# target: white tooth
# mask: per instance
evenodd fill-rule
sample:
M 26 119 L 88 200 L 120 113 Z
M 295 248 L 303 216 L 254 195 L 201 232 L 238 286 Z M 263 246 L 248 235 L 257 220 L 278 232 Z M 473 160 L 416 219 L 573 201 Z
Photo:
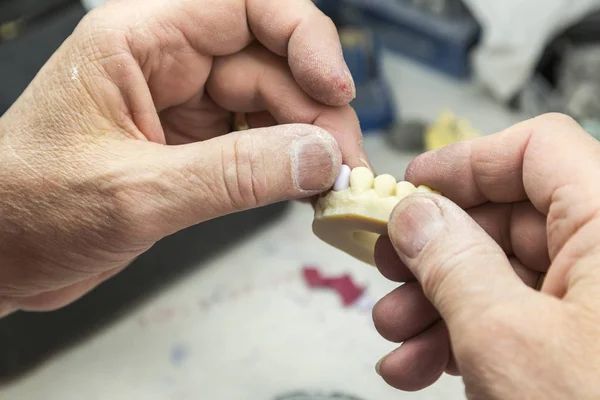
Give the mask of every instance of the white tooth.
M 420 185 L 417 189 L 417 192 L 424 193 L 432 193 L 432 190 L 428 187 L 424 185 Z
M 353 194 L 360 194 L 365 192 L 369 190 L 373 187 L 374 180 L 374 176 L 373 172 L 369 169 L 365 167 L 357 167 L 352 170 L 350 178 L 350 183 L 351 189 Z
M 351 171 L 350 167 L 346 165 L 342 165 L 340 171 L 340 172 L 334 184 L 333 189 L 335 191 L 341 191 L 347 189 L 350 185 L 350 177 Z
M 374 188 L 377 194 L 381 197 L 389 197 L 394 195 L 396 191 L 396 181 L 394 176 L 387 174 L 377 176 L 374 180 Z
M 401 199 L 414 193 L 418 190 L 416 188 L 412 183 L 406 181 L 398 182 L 398 183 L 396 187 L 396 197 L 400 198 Z

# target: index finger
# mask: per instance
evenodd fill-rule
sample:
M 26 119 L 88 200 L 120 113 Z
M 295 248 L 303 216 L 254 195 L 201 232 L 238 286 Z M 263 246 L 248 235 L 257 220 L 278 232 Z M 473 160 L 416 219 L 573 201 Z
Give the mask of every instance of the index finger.
M 539 211 L 547 215 L 555 195 L 562 187 L 587 192 L 592 185 L 596 191 L 600 188 L 597 178 L 600 168 L 600 144 L 579 126 L 576 121 L 566 115 L 556 114 L 547 114 L 515 125 L 502 132 L 468 141 L 457 143 L 442 149 L 425 153 L 415 158 L 406 170 L 406 179 L 415 184 L 424 184 L 436 189 L 463 208 L 470 208 L 488 202 L 504 203 L 521 201 L 529 199 Z
M 337 28 L 329 17 L 319 10 L 311 0 L 246 0 L 249 25 L 252 32 L 259 41 L 272 52 L 288 58 L 289 66 L 298 84 L 313 98 L 331 106 L 347 105 L 356 95 L 354 82 L 344 59 Z
M 336 138 L 343 155 L 343 162 L 351 167 L 363 166 L 367 160 L 362 143 L 362 134 L 359 121 L 355 112 L 349 105 L 338 107 L 327 106 L 311 98 L 298 84 L 284 60 L 260 45 L 248 46 L 244 51 L 228 56 L 214 59 L 212 72 L 206 84 L 206 91 L 214 102 L 222 108 L 238 112 L 256 112 L 267 111 L 277 124 L 303 123 L 315 125 L 325 129 Z
M 584 226 L 594 219 L 600 209 L 600 143 L 592 137 L 571 118 L 560 114 L 547 114 L 518 124 L 500 133 L 453 145 L 441 150 L 426 153 L 416 158 L 407 169 L 406 179 L 416 184 L 425 184 L 439 191 L 463 208 L 468 208 L 487 202 L 506 203 L 529 199 L 538 211 L 547 216 L 548 248 L 552 260 L 562 248 L 568 253 L 565 243 Z

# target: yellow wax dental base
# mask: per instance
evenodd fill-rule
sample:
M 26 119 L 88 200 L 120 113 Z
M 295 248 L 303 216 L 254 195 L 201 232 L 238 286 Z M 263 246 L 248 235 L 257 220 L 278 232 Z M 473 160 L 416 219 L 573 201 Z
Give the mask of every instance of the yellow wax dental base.
M 387 225 L 392 211 L 402 198 L 417 192 L 439 193 L 425 186 L 416 187 L 409 182 L 397 182 L 392 175 L 380 175 L 376 177 L 368 168 L 360 167 L 350 170 L 347 166 L 343 166 L 342 171 L 332 190 L 321 196 L 316 203 L 313 225 L 313 231 L 315 235 L 325 242 L 368 264 L 375 265 L 374 258 L 374 250 L 377 239 L 382 235 L 387 235 Z

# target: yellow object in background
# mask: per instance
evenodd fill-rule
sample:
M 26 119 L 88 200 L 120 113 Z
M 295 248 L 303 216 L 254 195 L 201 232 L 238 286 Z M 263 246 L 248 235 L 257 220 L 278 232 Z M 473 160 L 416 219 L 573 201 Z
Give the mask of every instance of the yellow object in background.
M 430 125 L 425 134 L 425 148 L 427 151 L 434 150 L 441 148 L 456 142 L 472 139 L 481 136 L 479 132 L 473 128 L 470 122 L 464 119 L 458 119 L 452 112 L 445 110 L 441 114 L 439 119 L 434 124 Z
M 14 39 L 18 37 L 21 31 L 23 24 L 23 20 L 16 20 L 14 21 L 8 22 L 0 25 L 0 42 Z

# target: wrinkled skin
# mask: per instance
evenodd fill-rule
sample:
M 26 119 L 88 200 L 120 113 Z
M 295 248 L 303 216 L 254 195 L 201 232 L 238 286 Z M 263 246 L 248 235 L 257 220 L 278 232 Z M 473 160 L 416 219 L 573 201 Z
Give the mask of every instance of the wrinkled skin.
M 405 284 L 380 300 L 373 312 L 376 327 L 384 338 L 402 345 L 378 363 L 377 368 L 384 380 L 396 388 L 412 391 L 432 385 L 444 371 L 462 375 L 469 399 L 596 399 L 600 398 L 600 221 L 600 144 L 571 119 L 563 115 L 549 114 L 521 123 L 503 132 L 421 155 L 408 167 L 407 180 L 439 189 L 447 198 L 424 194 L 411 196 L 399 203 L 391 218 L 389 229 L 390 238 L 378 241 L 376 252 L 378 268 L 388 279 Z M 548 273 L 540 292 L 533 289 L 541 272 Z
M 358 167 L 365 161 L 359 124 L 349 103 L 355 95 L 354 84 L 345 64 L 335 26 L 308 0 L 115 0 L 89 14 L 43 68 L 12 108 L 0 120 L 0 316 L 16 310 L 49 310 L 66 305 L 122 269 L 161 238 L 185 228 L 219 216 L 284 200 L 309 198 L 331 186 L 342 162 Z M 251 130 L 230 135 L 232 112 L 246 113 Z

